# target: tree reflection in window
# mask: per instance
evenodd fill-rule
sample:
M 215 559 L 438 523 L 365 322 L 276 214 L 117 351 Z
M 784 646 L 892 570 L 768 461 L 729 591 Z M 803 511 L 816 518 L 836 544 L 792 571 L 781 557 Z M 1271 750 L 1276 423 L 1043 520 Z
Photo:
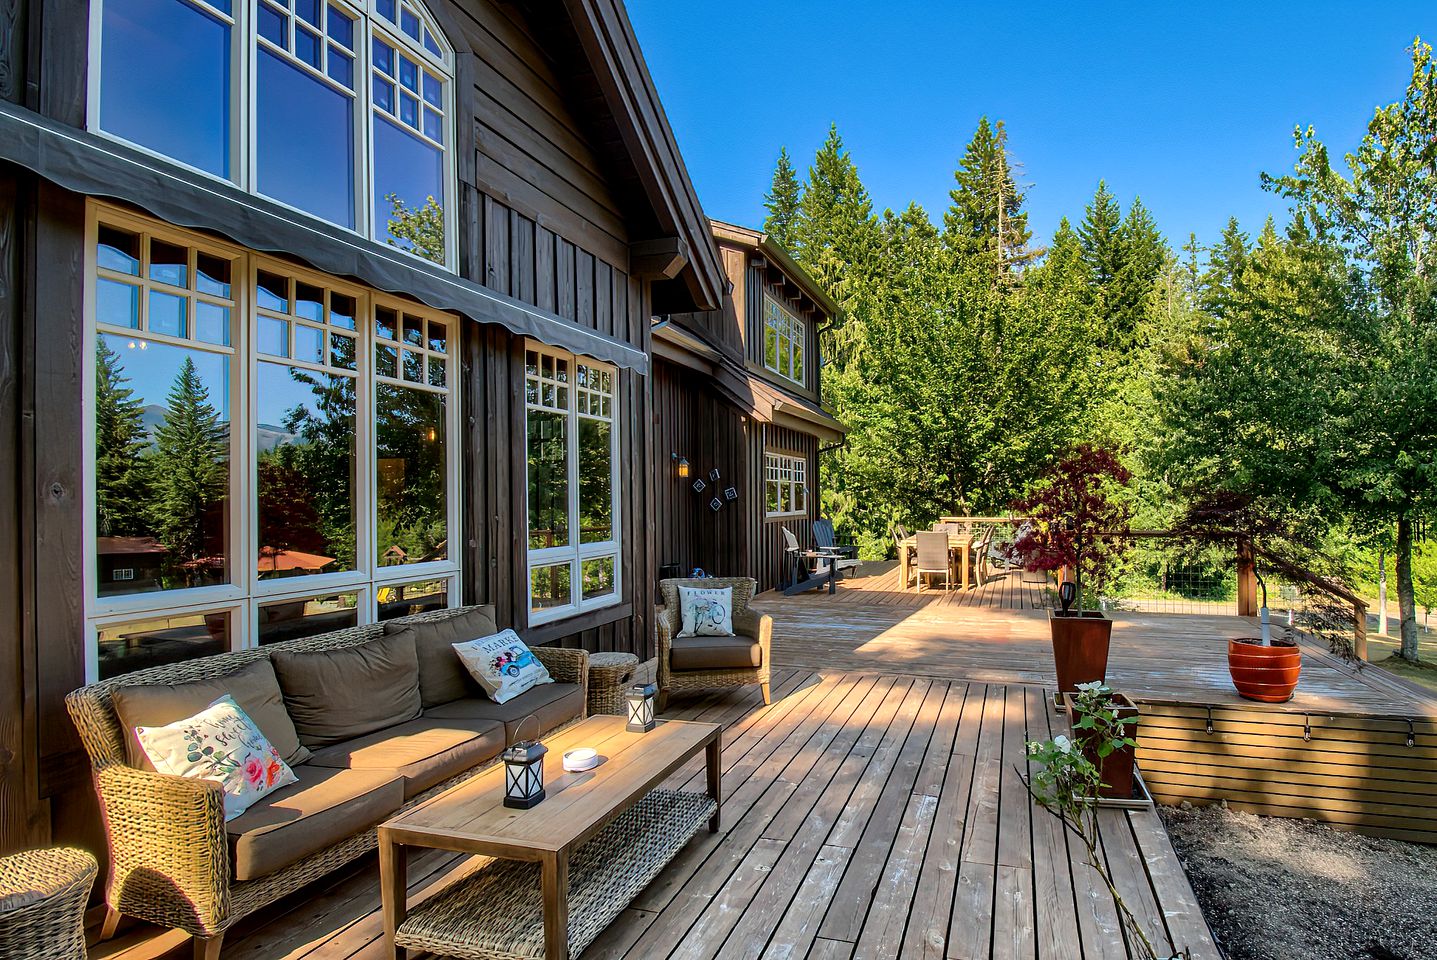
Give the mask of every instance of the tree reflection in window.
M 259 365 L 259 451 L 257 460 L 260 551 L 257 564 L 261 580 L 356 569 L 356 528 L 354 479 L 356 435 L 355 428 L 356 397 L 354 377 L 261 361 Z
M 447 559 L 447 489 L 446 398 L 442 394 L 380 382 L 376 398 L 377 532 L 376 547 L 381 567 Z

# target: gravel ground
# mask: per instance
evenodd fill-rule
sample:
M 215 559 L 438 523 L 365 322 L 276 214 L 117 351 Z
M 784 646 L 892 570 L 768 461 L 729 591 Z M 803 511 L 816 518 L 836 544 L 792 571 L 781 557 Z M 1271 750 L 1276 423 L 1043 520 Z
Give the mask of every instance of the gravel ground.
M 1221 804 L 1200 808 L 1159 808 L 1211 927 L 1231 960 L 1434 960 L 1437 956 L 1437 848 L 1360 836 L 1310 821 L 1262 817 L 1230 810 Z

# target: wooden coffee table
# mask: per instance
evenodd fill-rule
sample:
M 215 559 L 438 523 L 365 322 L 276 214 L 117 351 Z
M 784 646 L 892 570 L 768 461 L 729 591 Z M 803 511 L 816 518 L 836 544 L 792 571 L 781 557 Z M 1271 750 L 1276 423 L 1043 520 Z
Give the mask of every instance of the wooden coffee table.
M 381 884 L 386 942 L 398 959 L 409 949 L 477 960 L 520 957 L 560 960 L 579 955 L 706 823 L 710 831 L 718 831 L 721 796 L 721 726 L 709 723 L 662 721 L 650 733 L 627 733 L 624 717 L 594 716 L 547 739 L 544 766 L 546 799 L 528 811 L 503 807 L 504 770 L 501 762 L 378 827 Z M 497 858 L 409 910 L 407 906 L 407 854 L 410 847 L 437 849 Z M 657 785 L 701 752 L 707 753 L 707 793 L 657 789 Z M 593 770 L 573 774 L 562 770 L 563 752 L 582 745 L 595 748 L 604 761 Z

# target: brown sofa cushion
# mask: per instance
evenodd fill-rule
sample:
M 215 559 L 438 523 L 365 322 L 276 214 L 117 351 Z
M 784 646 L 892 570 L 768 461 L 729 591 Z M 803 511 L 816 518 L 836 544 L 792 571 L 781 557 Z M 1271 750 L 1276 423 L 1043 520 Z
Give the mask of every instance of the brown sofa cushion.
M 403 778 L 406 800 L 456 775 L 496 757 L 505 748 L 504 727 L 500 722 L 481 719 L 424 719 L 407 722 L 360 738 L 316 750 L 308 766 L 316 766 L 387 772 Z
M 390 771 L 334 769 L 305 764 L 295 771 L 300 781 L 268 795 L 225 825 L 230 845 L 234 879 L 241 881 L 263 877 L 376 825 L 397 810 L 403 803 L 403 781 Z
M 678 671 L 687 670 L 749 669 L 762 666 L 762 647 L 748 637 L 699 636 L 674 639 L 671 644 L 669 659 L 670 669 Z
M 272 650 L 271 660 L 301 744 L 313 748 L 344 742 L 418 717 L 422 709 L 418 680 L 417 658 L 413 632 L 403 631 L 355 646 L 319 651 Z
M 117 687 L 111 694 L 113 706 L 124 732 L 127 761 L 130 766 L 149 771 L 156 770 L 140 746 L 134 728 L 163 726 L 194 716 L 226 694 L 231 695 L 288 764 L 296 766 L 309 758 L 309 750 L 302 745 L 284 701 L 274 669 L 268 661 L 260 660 L 217 678 L 172 685 L 137 685 Z
M 410 630 L 414 633 L 418 661 L 419 683 L 423 707 L 429 707 L 465 697 L 482 695 L 482 691 L 466 670 L 454 649 L 453 644 L 490 636 L 497 632 L 493 605 L 484 605 L 454 616 L 432 621 L 409 623 L 386 623 L 386 632 L 393 633 Z
M 519 722 L 531 714 L 537 717 L 538 727 L 532 722 L 525 725 L 522 734 L 527 739 L 543 736 L 552 730 L 573 720 L 582 719 L 586 706 L 582 689 L 578 684 L 552 683 L 535 686 L 502 705 L 482 696 L 461 699 L 427 709 L 424 714 L 425 719 L 477 719 L 497 721 L 504 724 L 506 737 L 510 743 L 517 738 Z

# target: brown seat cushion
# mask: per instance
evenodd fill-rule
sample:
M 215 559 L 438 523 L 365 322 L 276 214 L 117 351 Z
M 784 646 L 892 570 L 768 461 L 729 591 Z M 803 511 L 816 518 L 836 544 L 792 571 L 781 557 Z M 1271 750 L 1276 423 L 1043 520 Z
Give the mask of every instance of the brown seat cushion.
M 260 660 L 216 678 L 171 685 L 134 685 L 117 687 L 112 693 L 112 703 L 125 734 L 127 762 L 131 766 L 150 771 L 156 770 L 140 746 L 134 732 L 135 727 L 159 727 L 194 716 L 226 694 L 230 695 L 291 767 L 309 758 L 309 750 L 302 745 L 284 701 L 274 669 L 268 661 Z
M 537 726 L 532 722 L 525 725 L 521 735 L 527 739 L 539 737 L 572 720 L 582 719 L 586 706 L 582 689 L 578 684 L 551 683 L 537 685 L 502 705 L 482 696 L 461 699 L 427 709 L 424 714 L 425 719 L 479 719 L 503 722 L 508 740 L 512 743 L 517 737 L 519 723 L 531 714 L 537 717 Z
M 762 647 L 750 638 L 742 636 L 701 636 L 672 639 L 669 658 L 670 670 L 752 669 L 762 666 Z
M 273 649 L 270 657 L 300 742 L 311 749 L 342 742 L 419 717 L 422 707 L 418 683 L 417 655 L 413 633 L 406 630 L 355 646 L 316 651 Z
M 497 634 L 493 605 L 484 605 L 457 615 L 431 621 L 407 623 L 391 622 L 385 625 L 386 632 L 393 633 L 411 629 L 415 636 L 422 704 L 425 708 L 466 697 L 482 695 L 482 691 L 466 670 L 452 645 Z
M 496 721 L 481 719 L 438 719 L 424 718 L 405 723 L 353 740 L 316 750 L 308 766 L 384 771 L 404 779 L 404 797 L 408 799 L 456 775 L 496 757 L 506 746 L 503 725 Z
M 263 877 L 376 825 L 399 809 L 404 800 L 403 781 L 391 771 L 334 769 L 304 764 L 295 771 L 300 780 L 261 799 L 225 826 L 230 845 L 234 879 L 241 881 Z

